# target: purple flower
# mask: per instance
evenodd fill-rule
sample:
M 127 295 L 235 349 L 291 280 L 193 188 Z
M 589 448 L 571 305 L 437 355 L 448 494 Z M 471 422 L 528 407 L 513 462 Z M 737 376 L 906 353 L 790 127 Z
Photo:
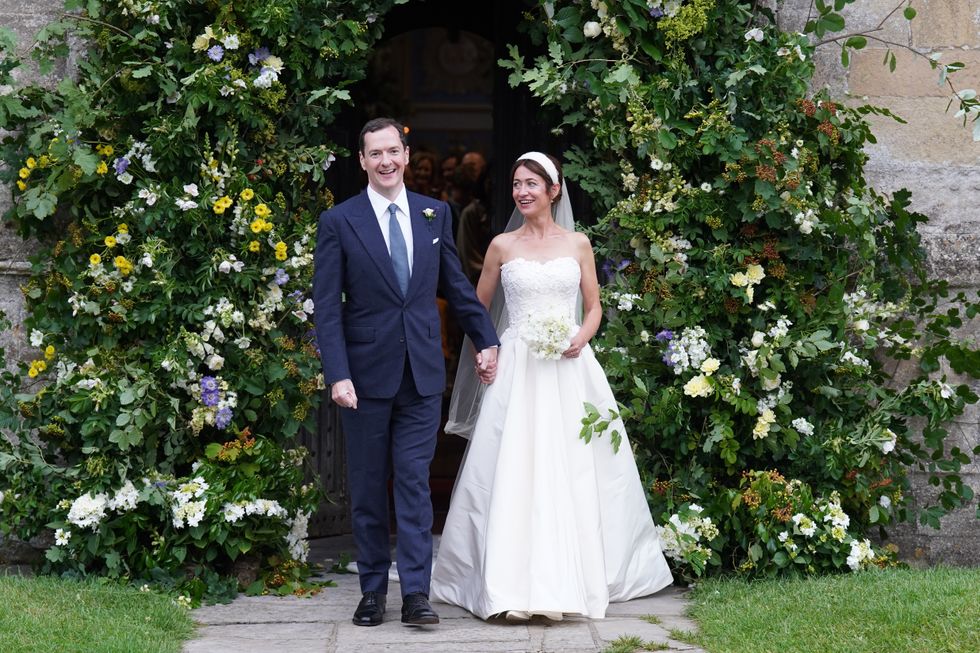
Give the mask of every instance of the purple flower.
M 668 329 L 664 329 L 655 335 L 655 340 L 662 342 L 666 342 L 671 340 L 674 338 L 674 334 Z
M 289 281 L 290 277 L 284 269 L 281 268 L 276 270 L 274 279 L 275 283 L 279 286 L 285 285 Z
M 120 175 L 124 173 L 130 164 L 130 159 L 123 157 L 119 157 L 121 158 L 117 158 L 114 164 L 114 169 L 117 175 Z
M 220 400 L 220 393 L 217 391 L 207 391 L 202 393 L 202 403 L 206 406 L 212 407 L 217 405 Z
M 662 9 L 658 7 L 659 8 L 651 8 L 649 14 L 650 12 L 651 17 L 656 18 L 664 17 L 664 13 Z
M 207 54 L 209 58 L 213 61 L 218 62 L 222 60 L 224 53 L 224 48 L 220 45 L 216 44 L 207 50 Z
M 218 390 L 218 386 L 216 378 L 212 376 L 203 376 L 200 381 L 200 386 L 203 392 L 214 392 Z
M 255 65 L 261 61 L 269 57 L 271 53 L 266 47 L 261 47 L 248 55 L 249 62 L 251 65 Z
M 226 406 L 218 410 L 215 417 L 215 426 L 220 429 L 225 429 L 231 422 L 233 415 L 232 410 Z
M 302 291 L 297 289 L 290 293 L 288 297 L 300 303 L 303 301 L 303 295 Z

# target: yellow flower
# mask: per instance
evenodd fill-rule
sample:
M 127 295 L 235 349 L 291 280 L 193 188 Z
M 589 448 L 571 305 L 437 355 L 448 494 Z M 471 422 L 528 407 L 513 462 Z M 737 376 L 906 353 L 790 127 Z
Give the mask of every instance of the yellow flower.
M 43 168 L 47 167 L 50 163 L 50 158 L 46 155 L 42 155 L 39 159 L 39 165 L 42 169 Z
M 287 246 L 284 242 L 280 241 L 276 243 L 275 248 L 278 252 L 280 250 L 285 251 L 287 250 Z
M 54 345 L 48 345 L 44 351 L 45 358 L 48 360 L 52 360 L 55 356 L 56 351 Z
M 114 236 L 110 235 L 111 236 L 107 236 L 104 240 L 105 245 L 109 248 L 113 248 L 117 243 L 116 239 Z
M 32 169 L 36 167 L 36 160 L 32 157 L 28 157 L 26 161 L 26 166 L 28 169 Z
M 91 255 L 89 261 L 91 266 L 98 266 L 101 262 L 101 256 L 97 253 Z
M 210 38 L 207 35 L 203 34 L 197 36 L 193 42 L 191 47 L 196 51 L 202 51 L 207 50 L 210 42 Z
M 254 197 L 254 192 L 251 188 L 247 188 L 240 192 L 240 198 L 245 201 L 251 201 Z
M 17 186 L 20 191 L 25 191 L 27 187 L 27 185 L 24 181 L 20 180 L 17 180 Z
M 107 157 L 110 157 L 114 153 L 114 149 L 111 145 L 107 145 L 103 147 L 102 154 Z
M 128 261 L 125 257 L 121 256 L 117 256 L 114 260 L 114 264 L 122 276 L 126 276 L 132 271 L 133 267 L 132 263 Z
M 46 364 L 44 360 L 39 359 L 32 362 L 32 366 L 36 367 L 39 372 L 43 372 L 46 368 Z
M 282 261 L 286 260 L 288 256 L 287 255 L 286 251 L 282 250 L 277 250 L 275 254 L 275 258 L 280 261 Z
M 254 240 L 249 243 L 248 247 L 249 251 L 254 252 L 258 252 L 260 248 L 260 244 L 258 240 Z
M 698 375 L 689 380 L 683 387 L 684 394 L 691 397 L 705 397 L 710 395 L 713 391 L 710 383 L 704 375 Z
M 262 232 L 266 223 L 262 218 L 257 218 L 250 223 L 250 228 L 252 232 L 257 234 Z
M 273 223 L 268 221 L 264 221 L 262 227 L 263 232 L 267 232 L 271 231 L 273 227 Z
M 23 179 L 27 179 L 30 175 L 30 170 L 27 168 L 21 168 L 18 173 L 20 178 Z
M 105 161 L 101 161 L 98 165 L 95 172 L 99 175 L 105 175 L 108 171 L 108 167 Z
M 739 287 L 743 287 L 749 285 L 749 280 L 746 274 L 741 272 L 730 274 L 730 280 L 733 285 Z
M 746 273 L 747 278 L 750 283 L 759 283 L 766 275 L 761 265 L 755 264 L 748 266 Z
M 124 223 L 120 223 L 117 227 L 117 231 L 120 233 L 128 233 L 128 224 Z
M 700 371 L 709 376 L 719 369 L 720 365 L 720 361 L 715 358 L 706 358 L 702 363 L 700 367 Z
M 213 211 L 217 214 L 221 214 L 228 208 L 233 204 L 233 200 L 231 200 L 228 196 L 224 196 L 215 201 L 213 207 Z
M 271 210 L 263 203 L 259 203 L 255 208 L 255 213 L 258 217 L 262 218 L 266 218 L 271 214 Z
M 30 378 L 34 378 L 38 376 L 39 371 L 37 369 L 34 365 L 31 365 L 28 371 L 28 375 Z

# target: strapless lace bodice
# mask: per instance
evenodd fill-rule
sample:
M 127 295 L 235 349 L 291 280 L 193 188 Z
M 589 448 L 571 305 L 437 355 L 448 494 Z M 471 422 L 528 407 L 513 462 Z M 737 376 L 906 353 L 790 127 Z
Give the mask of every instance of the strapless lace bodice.
M 519 326 L 527 321 L 530 317 L 544 313 L 563 313 L 574 320 L 580 280 L 580 269 L 576 258 L 567 256 L 541 261 L 520 258 L 512 259 L 501 266 L 501 281 L 504 291 L 510 326 Z

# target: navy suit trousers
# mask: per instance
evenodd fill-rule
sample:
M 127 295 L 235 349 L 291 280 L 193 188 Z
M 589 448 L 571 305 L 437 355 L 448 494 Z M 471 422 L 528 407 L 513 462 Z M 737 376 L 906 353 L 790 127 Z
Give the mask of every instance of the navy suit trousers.
M 341 416 L 345 433 L 353 532 L 357 551 L 357 561 L 362 592 L 372 591 L 386 594 L 391 560 L 389 520 L 388 479 L 392 477 L 397 531 L 397 562 L 402 596 L 415 592 L 429 593 L 432 559 L 432 529 L 433 515 L 429 482 L 430 466 L 434 455 L 442 404 L 442 394 L 423 396 L 418 393 L 407 359 L 398 393 L 391 399 L 359 398 L 357 410 L 342 407 Z

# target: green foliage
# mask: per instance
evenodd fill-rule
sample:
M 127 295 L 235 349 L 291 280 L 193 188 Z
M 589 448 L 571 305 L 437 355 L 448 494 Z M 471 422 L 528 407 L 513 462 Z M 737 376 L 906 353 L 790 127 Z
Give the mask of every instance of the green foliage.
M 67 0 L 62 19 L 42 29 L 31 53 L 43 72 L 69 53 L 68 34 L 80 44 L 77 73 L 54 87 L 30 85 L 0 96 L 2 180 L 13 183 L 13 204 L 4 217 L 40 245 L 23 289 L 29 313 L 23 325 L 35 354 L 32 360 L 4 373 L 0 387 L 0 426 L 16 434 L 12 441 L 0 440 L 0 488 L 3 531 L 25 538 L 55 532 L 45 568 L 82 575 L 96 573 L 184 588 L 194 602 L 235 592 L 228 575 L 256 561 L 267 570 L 305 557 L 306 520 L 321 500 L 317 482 L 304 484 L 307 452 L 294 445 L 299 429 L 314 429 L 323 382 L 311 322 L 310 286 L 317 214 L 333 202 L 322 175 L 341 150 L 325 134 L 381 31 L 374 18 L 391 6 L 390 0 L 367 3 L 276 2 L 111 2 Z M 0 85 L 14 85 L 12 72 L 19 65 L 10 31 L 0 31 Z M 305 571 L 292 569 L 289 583 L 301 581 Z
M 807 573 L 863 567 L 878 558 L 864 550 L 865 536 L 901 520 L 938 525 L 939 516 L 975 500 L 959 473 L 971 456 L 951 443 L 945 425 L 978 398 L 966 384 L 956 385 L 947 374 L 978 375 L 980 352 L 954 334 L 979 311 L 977 297 L 927 277 L 918 228 L 927 218 L 910 210 L 908 191 L 881 196 L 864 179 L 865 144 L 875 142 L 865 115 L 892 115 L 881 107 L 847 107 L 822 92 L 810 94 L 813 46 L 807 36 L 777 30 L 771 12 L 747 1 L 672 2 L 630 0 L 620 3 L 542 3 L 541 19 L 527 23 L 531 38 L 544 53 L 529 64 L 515 47 L 505 62 L 513 85 L 523 84 L 560 116 L 559 131 L 574 127 L 593 136 L 567 152 L 566 174 L 589 191 L 603 216 L 592 231 L 608 315 L 594 347 L 611 378 L 641 470 L 651 487 L 651 502 L 683 576 L 728 568 L 754 574 Z M 808 29 L 817 36 L 843 30 L 842 1 L 817 3 L 818 16 Z M 908 501 L 909 469 L 927 471 L 937 488 L 935 503 Z M 823 520 L 830 505 L 838 505 L 848 523 L 832 538 Z M 796 514 L 821 523 L 815 538 L 800 539 L 792 518 Z M 593 439 L 610 417 L 589 411 L 582 436 Z M 788 480 L 759 489 L 768 472 Z M 892 377 L 895 361 L 903 362 L 903 377 Z M 862 563 L 849 566 L 847 558 L 857 550 Z M 759 494 L 758 505 L 747 506 L 745 495 Z M 855 35 L 847 47 L 864 46 Z

